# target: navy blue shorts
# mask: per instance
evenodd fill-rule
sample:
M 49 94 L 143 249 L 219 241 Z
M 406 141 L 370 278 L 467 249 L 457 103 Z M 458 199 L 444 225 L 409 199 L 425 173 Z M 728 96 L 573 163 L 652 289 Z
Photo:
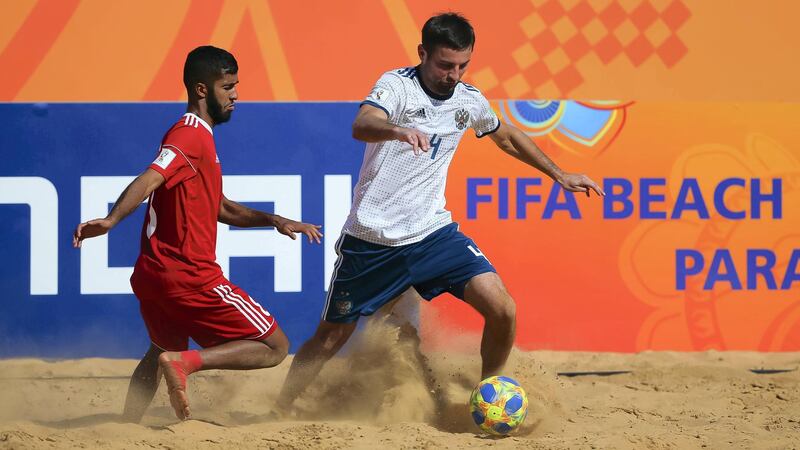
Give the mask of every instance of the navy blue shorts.
M 478 248 L 474 241 L 460 232 L 456 223 L 451 223 L 416 243 L 397 247 L 390 247 L 372 243 L 343 234 L 336 246 L 338 257 L 322 316 L 327 322 L 349 323 L 357 320 L 360 315 L 370 315 L 412 286 L 427 301 L 443 293 L 448 292 L 463 300 L 465 284 L 474 276 L 488 272 L 497 272 Z

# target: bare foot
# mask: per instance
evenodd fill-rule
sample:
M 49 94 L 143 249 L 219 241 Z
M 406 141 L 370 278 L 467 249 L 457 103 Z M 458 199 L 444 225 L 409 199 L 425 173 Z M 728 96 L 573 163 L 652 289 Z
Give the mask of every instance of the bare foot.
M 183 367 L 180 362 L 181 358 L 180 353 L 176 352 L 164 352 L 159 357 L 159 364 L 167 384 L 170 401 L 177 417 L 182 420 L 187 420 L 191 416 L 188 399 L 186 392 L 186 385 L 187 375 Z

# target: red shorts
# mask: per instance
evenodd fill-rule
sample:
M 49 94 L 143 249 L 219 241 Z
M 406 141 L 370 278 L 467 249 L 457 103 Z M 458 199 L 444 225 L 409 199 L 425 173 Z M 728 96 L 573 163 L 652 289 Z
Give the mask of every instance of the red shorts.
M 153 344 L 164 350 L 171 351 L 182 351 L 188 349 L 188 339 L 192 338 L 197 344 L 204 348 L 212 347 L 234 340 L 260 340 L 269 336 L 277 327 L 274 317 L 244 291 L 226 280 L 207 291 L 200 291 L 176 297 L 149 299 L 140 299 L 140 310 Z

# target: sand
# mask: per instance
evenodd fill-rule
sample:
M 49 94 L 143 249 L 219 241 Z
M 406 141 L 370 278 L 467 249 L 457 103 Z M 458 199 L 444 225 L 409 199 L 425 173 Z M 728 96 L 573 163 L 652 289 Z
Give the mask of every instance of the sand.
M 515 436 L 498 439 L 481 435 L 471 422 L 465 402 L 478 377 L 479 359 L 464 349 L 477 348 L 477 338 L 461 339 L 457 350 L 427 352 L 428 365 L 420 361 L 413 339 L 403 339 L 397 328 L 378 322 L 363 332 L 345 355 L 330 362 L 315 385 L 298 400 L 295 413 L 284 420 L 270 420 L 267 415 L 289 366 L 289 359 L 276 368 L 245 372 L 207 371 L 190 376 L 189 393 L 194 419 L 183 423 L 174 418 L 163 385 L 141 424 L 117 423 L 129 377 L 135 365 L 135 360 L 101 359 L 61 360 L 18 359 L 0 360 L 0 448 L 145 448 L 198 449 L 212 448 L 365 449 L 409 449 L 526 448 L 569 449 L 756 448 L 775 449 L 800 448 L 800 370 L 771 374 L 755 374 L 748 369 L 798 369 L 800 353 L 705 352 L 701 353 L 648 352 L 637 354 L 513 351 L 506 373 L 518 379 L 528 392 L 532 405 L 528 419 Z M 631 371 L 611 376 L 558 376 L 560 372 Z

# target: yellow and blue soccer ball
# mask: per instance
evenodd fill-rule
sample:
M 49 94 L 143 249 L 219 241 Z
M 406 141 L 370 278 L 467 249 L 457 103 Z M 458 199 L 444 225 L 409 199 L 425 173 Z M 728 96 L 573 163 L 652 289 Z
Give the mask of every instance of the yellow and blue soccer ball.
M 470 400 L 470 408 L 473 420 L 482 431 L 495 435 L 507 435 L 521 425 L 527 415 L 528 409 L 528 400 L 525 392 L 518 382 L 511 378 L 503 376 L 494 376 L 481 381 L 473 391 Z

